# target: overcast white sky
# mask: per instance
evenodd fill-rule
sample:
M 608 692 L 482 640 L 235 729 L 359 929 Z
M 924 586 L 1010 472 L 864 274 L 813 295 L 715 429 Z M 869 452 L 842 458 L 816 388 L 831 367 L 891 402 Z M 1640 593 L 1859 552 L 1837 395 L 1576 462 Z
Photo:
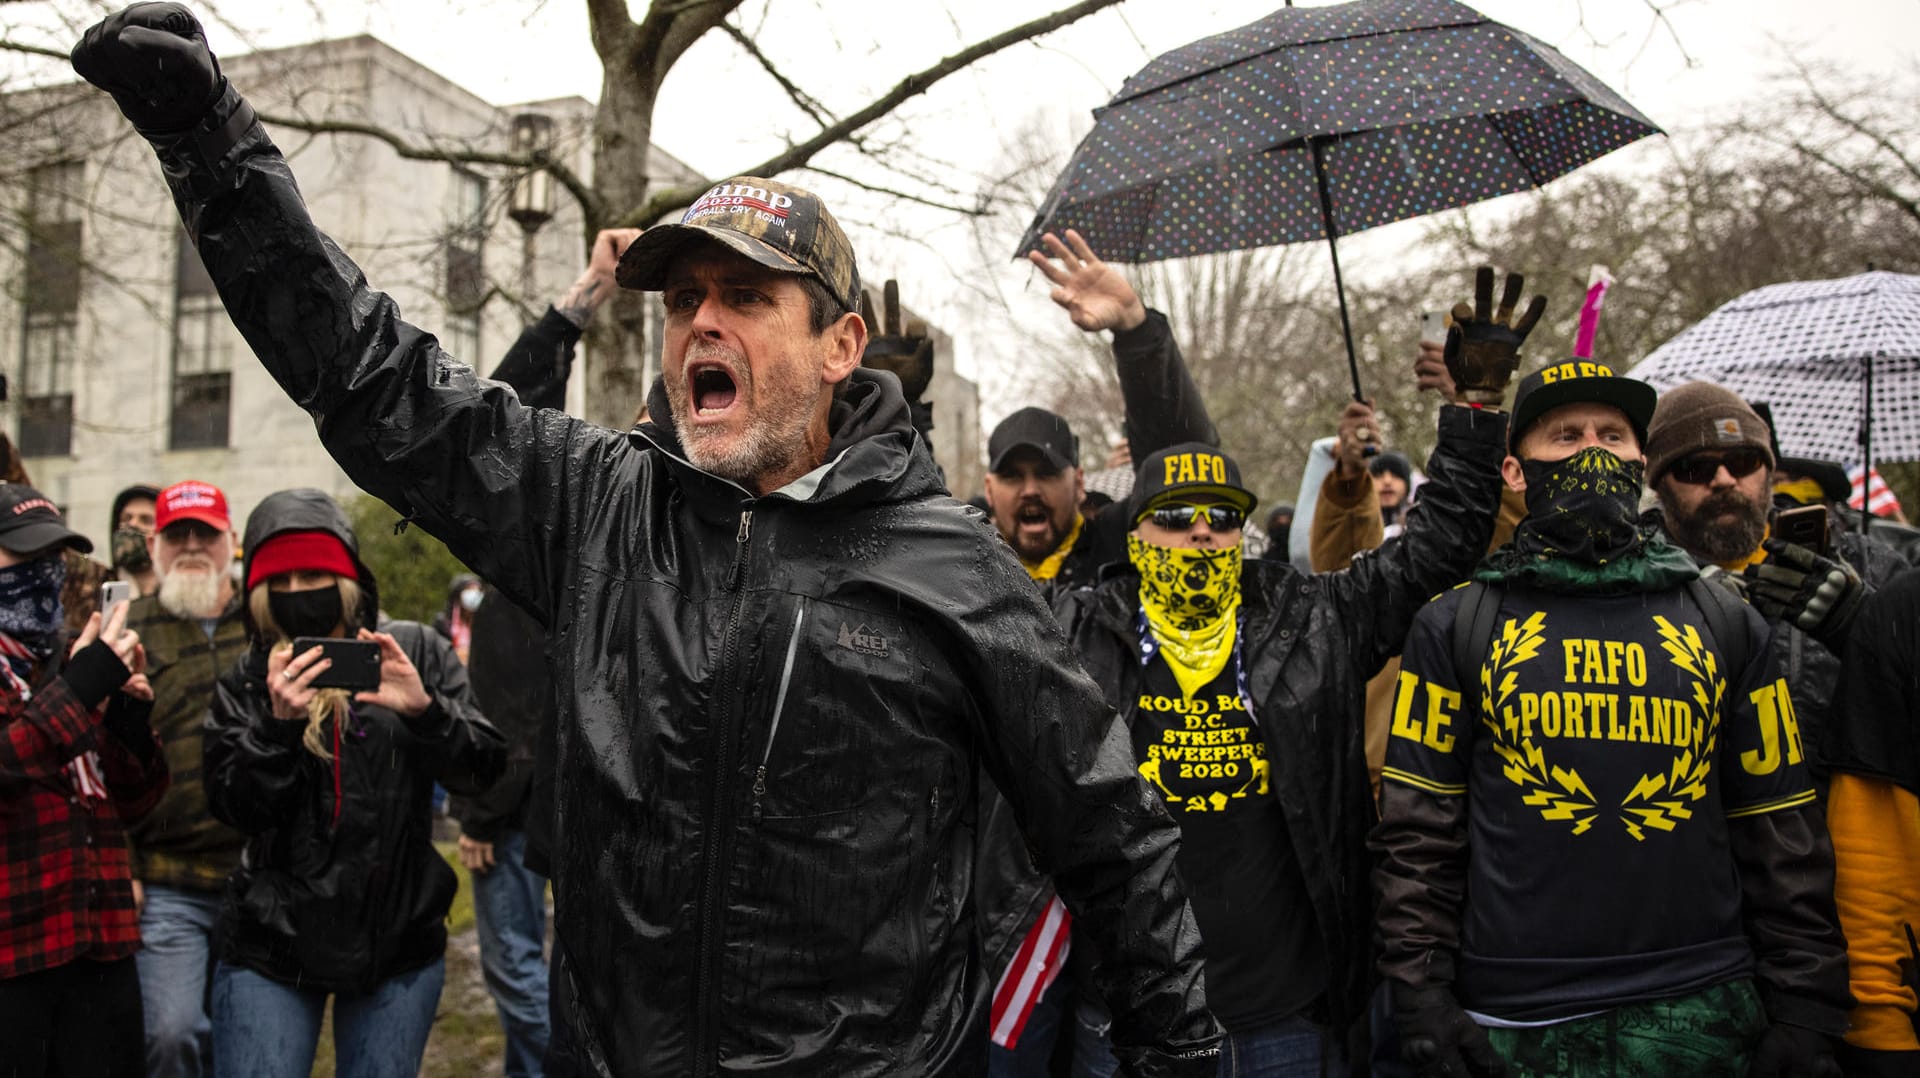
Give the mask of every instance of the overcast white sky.
M 1709 126 L 1741 102 L 1768 91 L 1767 77 L 1781 71 L 1786 48 L 1862 75 L 1893 77 L 1916 70 L 1920 0 L 1668 0 L 1673 32 L 1656 23 L 1645 0 L 1476 0 L 1474 7 L 1562 49 L 1670 131 Z M 1261 17 L 1279 0 L 1131 0 L 948 80 L 902 115 L 955 188 L 970 191 L 998 157 L 1004 138 L 1038 110 L 1062 123 L 1101 104 L 1152 55 Z M 598 97 L 599 67 L 588 40 L 582 0 L 372 0 L 362 3 L 315 0 L 226 0 L 221 9 L 247 24 L 244 36 L 219 29 L 211 35 L 217 53 L 370 31 L 495 104 L 565 95 Z M 1058 3 L 1029 0 L 748 0 L 743 21 L 790 77 L 841 114 L 858 108 L 899 79 L 967 43 L 1031 19 Z M 960 370 L 983 379 L 989 421 L 1018 404 L 1003 399 L 1014 357 L 1006 355 L 1007 327 L 985 326 L 960 277 L 1013 297 L 1014 319 L 1050 318 L 1040 282 L 1011 260 L 979 265 L 968 226 L 948 214 L 902 210 L 888 223 L 917 239 L 907 243 L 860 219 L 876 215 L 873 201 L 822 179 L 814 185 L 833 201 L 840 198 L 868 280 L 900 275 L 908 302 L 929 310 L 958 337 Z M 811 133 L 774 84 L 728 40 L 709 34 L 672 73 L 656 115 L 655 142 L 705 172 L 725 175 L 777 152 L 784 136 Z M 1401 224 L 1342 241 L 1343 257 L 1359 275 L 1386 264 L 1418 233 L 1418 224 Z M 842 171 L 861 168 L 859 157 L 834 158 Z

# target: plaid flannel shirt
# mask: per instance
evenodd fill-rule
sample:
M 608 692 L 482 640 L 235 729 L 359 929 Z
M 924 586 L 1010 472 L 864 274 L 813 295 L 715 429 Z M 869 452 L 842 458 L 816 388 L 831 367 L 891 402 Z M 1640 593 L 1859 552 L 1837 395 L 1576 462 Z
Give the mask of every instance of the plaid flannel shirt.
M 0 920 L 0 980 L 55 967 L 83 957 L 102 961 L 124 957 L 139 949 L 139 939 L 124 824 L 150 811 L 168 784 L 168 771 L 157 738 L 142 760 L 103 727 L 100 715 L 84 708 L 64 679 L 54 678 L 26 701 L 16 690 L 0 685 Z M 90 750 L 97 752 L 109 797 L 85 798 L 74 784 L 68 761 Z

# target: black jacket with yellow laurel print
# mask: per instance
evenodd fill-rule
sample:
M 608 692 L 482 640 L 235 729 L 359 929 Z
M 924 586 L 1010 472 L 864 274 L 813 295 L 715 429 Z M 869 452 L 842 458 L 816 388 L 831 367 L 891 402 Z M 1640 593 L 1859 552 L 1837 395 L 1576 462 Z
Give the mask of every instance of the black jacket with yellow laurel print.
M 1370 984 L 1372 914 L 1365 835 L 1375 815 L 1362 743 L 1365 683 L 1400 646 L 1413 617 L 1431 595 L 1463 577 L 1487 546 L 1500 500 L 1499 462 L 1505 452 L 1505 416 L 1448 405 L 1440 410 L 1438 446 L 1427 465 L 1428 479 L 1402 536 L 1358 557 L 1347 571 L 1304 575 L 1285 562 L 1244 562 L 1239 646 L 1252 710 L 1267 742 L 1271 792 L 1281 806 L 1312 905 L 1311 910 L 1268 910 L 1268 916 L 1309 916 L 1325 942 L 1329 959 L 1328 1011 L 1334 1029 L 1345 1031 L 1363 1016 Z M 1115 708 L 1130 714 L 1143 685 L 1137 630 L 1139 576 L 1127 568 L 1111 573 L 1098 587 L 1065 592 L 1054 608 L 1083 662 Z
M 983 761 L 1101 955 L 1122 1058 L 1137 1076 L 1214 1074 L 1218 1031 L 1204 1003 L 1196 932 L 1174 868 L 1178 832 L 1107 726 L 1107 711 L 1011 551 L 984 520 L 948 497 L 892 374 L 855 370 L 832 407 L 827 465 L 761 498 L 686 461 L 656 384 L 647 427 L 611 431 L 554 410 L 528 410 L 509 387 L 479 379 L 401 314 L 313 224 L 283 157 L 231 87 L 192 132 L 154 144 L 188 230 L 235 323 L 280 386 L 314 417 L 322 442 L 356 484 L 405 512 L 547 628 L 557 685 L 554 1018 L 548 1074 L 964 1075 L 983 1069 L 986 991 L 971 924 L 974 774 Z
M 1478 684 L 1460 685 L 1452 642 L 1462 589 L 1440 596 L 1417 617 L 1404 654 L 1374 845 L 1384 857 L 1376 877 L 1382 897 L 1383 973 L 1414 986 L 1450 982 L 1464 1007 L 1514 1021 L 1564 1018 L 1648 999 L 1675 996 L 1754 974 L 1774 1020 L 1835 1032 L 1845 1027 L 1846 959 L 1832 903 L 1833 856 L 1819 815 L 1786 680 L 1767 647 L 1771 633 L 1758 613 L 1743 605 L 1746 669 L 1724 670 L 1723 650 L 1685 589 L 1601 597 L 1505 589 Z

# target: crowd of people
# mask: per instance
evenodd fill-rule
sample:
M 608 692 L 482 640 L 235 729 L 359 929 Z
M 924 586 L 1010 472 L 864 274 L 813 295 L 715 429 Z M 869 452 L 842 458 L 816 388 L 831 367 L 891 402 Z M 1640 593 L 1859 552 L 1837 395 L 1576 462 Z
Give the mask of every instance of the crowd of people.
M 287 164 L 180 6 L 141 3 L 88 30 L 73 59 L 152 144 L 194 243 L 237 326 L 352 480 L 446 542 L 475 575 L 453 581 L 439 628 L 388 620 L 346 517 L 321 491 L 281 490 L 252 507 L 239 542 L 223 491 L 199 481 L 130 485 L 113 504 L 110 567 L 11 463 L 0 518 L 0 1075 L 306 1075 L 331 1002 L 337 1074 L 416 1074 L 441 993 L 454 874 L 431 840 L 435 786 L 449 790 L 510 1075 L 1624 1075 L 1885 1076 L 1920 1073 L 1919 581 L 1913 536 L 1854 528 L 1822 462 L 1782 456 L 1763 406 L 1702 382 L 1660 394 L 1599 360 L 1553 357 L 1522 376 L 1521 349 L 1547 302 L 1485 268 L 1408 375 L 1437 396 L 1437 446 L 1422 466 L 1382 446 L 1371 405 L 1353 401 L 1296 501 L 1268 511 L 1262 556 L 1248 556 L 1259 504 L 1184 365 L 1170 323 L 1071 230 L 1029 256 L 1073 326 L 1111 337 L 1132 481 L 1090 497 L 1080 441 L 1060 414 L 1023 407 L 992 430 L 984 490 L 951 492 L 929 449 L 925 332 L 870 309 L 849 240 L 815 194 L 756 176 L 719 183 L 673 223 L 600 235 L 585 273 L 484 379 L 410 323 L 311 222 Z M 599 429 L 561 409 L 574 344 L 615 287 L 661 294 L 664 369 L 632 431 Z M 109 576 L 139 597 L 99 602 Z

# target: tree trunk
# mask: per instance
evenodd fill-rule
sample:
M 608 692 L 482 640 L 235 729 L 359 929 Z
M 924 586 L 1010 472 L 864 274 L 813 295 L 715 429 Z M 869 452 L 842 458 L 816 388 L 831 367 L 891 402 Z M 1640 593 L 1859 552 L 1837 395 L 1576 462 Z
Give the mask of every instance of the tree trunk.
M 586 215 L 583 250 L 590 251 L 595 232 L 606 224 L 602 215 L 608 207 L 624 208 L 643 204 L 649 189 L 648 151 L 656 92 L 654 80 L 638 72 L 633 64 L 607 62 L 595 121 L 592 183 L 599 198 L 599 212 Z M 609 303 L 588 334 L 585 419 L 615 429 L 628 429 L 644 402 L 649 387 L 644 310 L 656 296 L 622 289 Z

